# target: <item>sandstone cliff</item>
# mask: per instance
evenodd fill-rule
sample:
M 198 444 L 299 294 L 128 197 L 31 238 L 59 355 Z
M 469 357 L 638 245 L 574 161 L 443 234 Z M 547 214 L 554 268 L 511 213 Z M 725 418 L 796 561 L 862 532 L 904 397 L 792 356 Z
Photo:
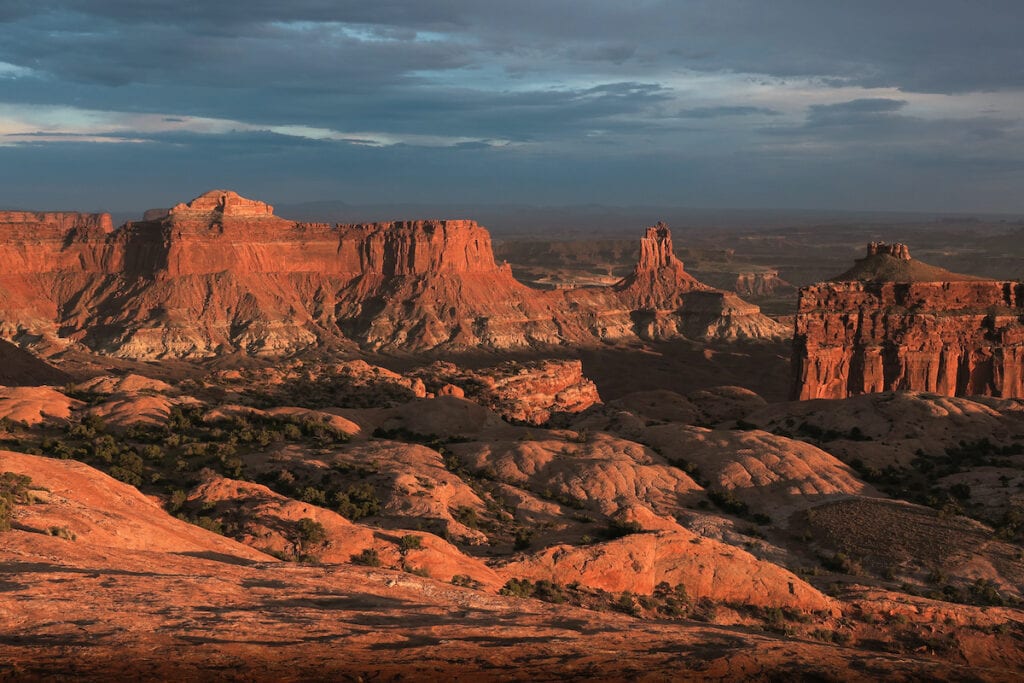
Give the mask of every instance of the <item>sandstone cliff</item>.
M 659 224 L 643 237 L 641 258 L 633 274 L 613 287 L 541 292 L 517 283 L 507 265 L 496 265 L 488 232 L 471 220 L 435 220 L 346 225 L 298 223 L 275 216 L 271 206 L 224 190 L 215 190 L 174 208 L 147 211 L 143 219 L 114 230 L 109 215 L 0 213 L 0 336 L 27 344 L 82 344 L 95 351 L 136 358 L 205 357 L 227 352 L 279 355 L 319 345 L 355 344 L 368 349 L 517 348 L 635 338 L 756 338 L 785 336 L 786 331 L 743 300 L 698 283 L 675 257 L 668 228 Z
M 1024 396 L 1024 324 L 1024 285 L 1015 281 L 986 281 L 952 273 L 913 260 L 905 246 L 874 243 L 869 245 L 867 256 L 834 281 L 806 287 L 800 290 L 794 340 L 794 397 L 799 399 L 840 398 L 865 393 L 902 389 L 957 395 Z

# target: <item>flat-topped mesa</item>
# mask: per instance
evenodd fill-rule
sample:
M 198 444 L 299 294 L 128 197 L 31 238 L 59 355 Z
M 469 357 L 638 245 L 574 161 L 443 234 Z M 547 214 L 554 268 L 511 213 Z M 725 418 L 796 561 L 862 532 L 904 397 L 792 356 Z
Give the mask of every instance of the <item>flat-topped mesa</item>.
M 211 190 L 194 199 L 190 202 L 177 204 L 168 211 L 168 215 L 175 216 L 201 214 L 219 214 L 223 216 L 248 217 L 254 217 L 273 216 L 273 207 L 263 202 L 245 198 L 230 190 Z
M 795 324 L 793 359 L 793 399 L 837 398 L 891 390 L 927 391 L 950 396 L 987 395 L 1008 398 L 1024 398 L 1024 286 L 1020 282 L 984 280 L 948 271 L 911 259 L 904 245 L 870 244 L 867 257 L 858 260 L 854 268 L 831 281 L 801 288 Z
M 359 260 L 349 267 L 362 275 L 395 276 L 421 276 L 460 273 L 495 273 L 501 270 L 495 263 L 490 234 L 473 220 L 423 220 L 344 226 L 337 226 L 341 236 L 340 256 L 347 263 L 353 256 Z
M 884 255 L 888 255 L 901 260 L 910 260 L 910 253 L 907 245 L 900 243 L 890 243 L 880 242 L 871 242 L 867 245 L 866 256 Z
M 105 213 L 47 212 L 11 212 L 0 212 L 0 278 L 24 275 L 35 275 L 58 271 L 71 271 L 78 272 L 100 269 L 109 257 L 106 241 L 113 231 L 111 216 Z
M 69 338 L 97 351 L 135 358 L 206 357 L 235 351 L 278 356 L 323 344 L 401 350 L 540 347 L 624 339 L 779 337 L 778 325 L 735 296 L 707 287 L 688 275 L 673 252 L 669 229 L 662 223 L 648 229 L 641 242 L 641 255 L 631 276 L 613 286 L 550 292 L 534 290 L 514 280 L 508 265 L 496 265 L 489 232 L 473 220 L 424 220 L 345 225 L 295 222 L 275 216 L 270 205 L 217 189 L 171 209 L 149 210 L 143 218 L 112 231 L 109 215 L 8 213 L 6 224 L 0 219 L 0 336 L 10 339 L 30 336 L 62 344 Z
M 73 230 L 77 233 L 94 233 L 105 234 L 114 231 L 110 213 L 47 212 L 0 211 L 0 235 L 5 239 L 20 237 L 35 237 L 46 238 L 52 235 L 64 236 Z

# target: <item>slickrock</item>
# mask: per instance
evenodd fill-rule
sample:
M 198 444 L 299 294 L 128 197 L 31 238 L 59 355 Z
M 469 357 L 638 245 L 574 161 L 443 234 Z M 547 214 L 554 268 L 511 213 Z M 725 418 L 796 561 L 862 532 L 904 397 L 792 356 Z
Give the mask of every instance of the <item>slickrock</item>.
M 439 395 L 465 396 L 500 413 L 504 419 L 538 425 L 546 423 L 555 415 L 561 413 L 578 413 L 601 401 L 595 384 L 583 375 L 582 364 L 579 360 L 544 360 L 528 362 L 508 361 L 496 367 L 472 370 L 459 368 L 455 363 L 439 361 L 416 372 L 415 376 L 422 378 L 428 390 Z
M 81 402 L 71 398 L 51 387 L 39 386 L 41 387 L 0 387 L 0 417 L 9 420 L 34 425 L 49 421 L 66 421 L 71 415 L 73 409 L 81 405 Z
M 793 574 L 771 563 L 759 560 L 741 549 L 699 536 L 685 530 L 667 532 L 631 534 L 620 539 L 588 547 L 555 546 L 535 555 L 504 565 L 501 570 L 508 575 L 564 583 L 575 581 L 587 586 L 615 592 L 629 591 L 640 594 L 651 594 L 659 583 L 666 582 L 670 585 L 684 584 L 688 596 L 693 599 L 707 598 L 716 601 L 770 607 L 788 607 L 806 611 L 831 610 L 838 607 L 837 603 L 824 595 Z
M 29 476 L 42 489 L 34 493 L 38 503 L 16 507 L 14 522 L 17 527 L 44 534 L 52 527 L 62 527 L 74 534 L 79 544 L 101 548 L 140 551 L 202 554 L 215 553 L 238 560 L 275 561 L 270 556 L 168 515 L 159 505 L 133 487 L 116 480 L 80 462 L 0 451 L 0 472 L 8 471 Z M 38 535 L 14 536 L 20 548 L 28 550 L 41 539 Z M 11 549 L 7 542 L 12 538 L 4 536 L 5 548 Z
M 372 551 L 382 566 L 399 569 L 406 567 L 419 570 L 438 580 L 449 581 L 456 574 L 467 576 L 495 592 L 505 581 L 478 560 L 468 557 L 446 541 L 430 533 L 402 530 L 384 531 L 353 523 L 331 510 L 284 497 L 259 484 L 217 477 L 196 487 L 189 495 L 187 503 L 201 507 L 204 514 L 216 519 L 222 524 L 227 535 L 257 550 L 277 556 L 311 558 L 323 563 L 348 563 L 366 551 Z M 401 549 L 401 538 L 412 535 L 418 539 L 416 548 Z
M 122 376 L 102 375 L 74 385 L 74 390 L 100 394 L 140 393 L 155 394 L 173 393 L 173 386 L 160 380 L 143 376 L 138 374 L 130 373 Z
M 264 455 L 245 456 L 246 472 L 260 480 L 275 479 L 285 482 L 314 482 L 323 492 L 338 491 L 346 494 L 354 485 L 367 491 L 367 497 L 378 503 L 374 510 L 367 512 L 375 525 L 390 529 L 421 528 L 437 535 L 469 544 L 479 544 L 487 540 L 483 533 L 467 526 L 453 516 L 453 511 L 464 508 L 482 512 L 485 504 L 469 485 L 446 468 L 443 456 L 439 452 L 421 445 L 380 439 L 357 441 L 312 454 L 305 447 L 285 446 Z
M 89 408 L 88 413 L 101 419 L 106 426 L 115 430 L 120 430 L 136 425 L 166 425 L 172 409 L 172 407 L 183 402 L 166 396 L 128 395 L 121 394 Z
M 771 515 L 827 499 L 848 497 L 852 495 L 879 495 L 873 488 L 860 480 L 851 468 L 830 454 L 810 444 L 756 430 L 715 430 L 677 424 L 648 427 L 642 438 L 661 452 L 671 461 L 695 467 L 700 477 L 706 478 L 712 488 L 732 491 L 738 498 L 760 512 Z
M 834 281 L 801 288 L 795 326 L 793 365 L 795 399 L 836 398 L 890 390 L 928 391 L 946 395 L 1024 396 L 1024 325 L 1020 322 L 1024 303 L 1024 285 L 1015 281 L 987 281 L 951 273 L 913 260 L 905 245 L 870 244 L 867 256 Z
M 771 405 L 749 414 L 746 420 L 762 429 L 790 434 L 796 437 L 818 438 L 828 451 L 851 462 L 856 458 L 880 471 L 891 465 L 909 467 L 917 457 L 939 457 L 962 442 L 969 444 L 987 442 L 1000 447 L 1012 447 L 1024 431 L 1024 402 L 1017 399 L 996 399 L 988 397 L 951 397 L 919 392 L 887 392 L 853 397 L 843 400 L 815 400 Z
M 576 437 L 571 432 L 558 439 L 554 433 L 531 435 L 529 439 L 512 441 L 493 439 L 483 442 L 452 444 L 447 447 L 471 472 L 486 472 L 488 476 L 526 490 L 545 492 L 545 496 L 608 516 L 616 515 L 620 510 L 638 504 L 662 515 L 677 515 L 684 509 L 687 503 L 694 502 L 701 489 L 684 471 L 670 465 L 658 454 L 640 444 L 604 434 Z
M 0 213 L 0 336 L 56 347 L 79 343 L 95 351 L 131 358 L 207 357 L 234 352 L 278 356 L 317 346 L 412 350 L 477 348 L 510 349 L 644 338 L 781 338 L 787 332 L 734 295 L 710 289 L 688 275 L 673 254 L 669 231 L 663 224 L 648 230 L 635 271 L 613 287 L 550 291 L 533 290 L 515 281 L 508 266 L 495 264 L 490 235 L 471 220 L 432 220 L 346 225 L 299 223 L 275 216 L 270 205 L 216 189 L 172 209 L 147 212 L 144 218 L 113 231 L 109 215 Z

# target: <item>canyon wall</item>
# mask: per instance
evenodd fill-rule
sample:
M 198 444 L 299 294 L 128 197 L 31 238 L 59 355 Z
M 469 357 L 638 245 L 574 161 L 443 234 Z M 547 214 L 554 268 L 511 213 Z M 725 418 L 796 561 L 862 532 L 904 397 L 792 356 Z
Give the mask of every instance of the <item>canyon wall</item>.
M 912 261 L 906 246 L 873 244 L 868 246 L 868 254 L 855 268 L 862 279 L 822 283 L 800 289 L 795 327 L 793 364 L 794 380 L 793 396 L 797 399 L 842 398 L 859 394 L 904 389 L 949 395 L 986 395 L 1011 398 L 1024 397 L 1024 284 L 1014 281 L 984 281 L 948 273 L 946 281 L 917 281 L 913 273 L 935 274 L 939 269 Z M 876 275 L 896 272 L 909 273 L 902 281 L 886 281 Z
M 706 287 L 687 274 L 674 254 L 667 226 L 650 227 L 642 242 L 641 258 L 632 275 L 613 287 L 541 292 L 516 282 L 508 266 L 495 264 L 489 233 L 471 220 L 433 220 L 341 225 L 293 222 L 273 215 L 273 206 L 218 189 L 171 209 L 147 211 L 143 219 L 114 230 L 108 215 L 0 213 L 0 336 L 26 344 L 82 344 L 93 350 L 132 358 L 203 357 L 232 352 L 282 354 L 324 344 L 407 350 L 484 348 L 505 349 L 685 335 L 699 338 L 782 337 L 786 331 L 734 296 Z

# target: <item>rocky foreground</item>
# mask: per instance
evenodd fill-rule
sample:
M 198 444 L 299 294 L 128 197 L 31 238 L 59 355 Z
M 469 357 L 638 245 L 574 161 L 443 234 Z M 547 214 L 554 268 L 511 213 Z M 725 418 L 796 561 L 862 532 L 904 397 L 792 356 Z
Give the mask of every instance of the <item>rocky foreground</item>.
M 1015 400 L 884 393 L 844 400 L 773 404 L 738 386 L 709 388 L 683 395 L 668 391 L 633 392 L 605 403 L 574 361 L 509 363 L 467 370 L 440 362 L 397 373 L 362 361 L 295 361 L 263 367 L 211 371 L 168 383 L 137 374 L 100 375 L 68 385 L 6 387 L 0 396 L 0 513 L 8 529 L 0 534 L 0 676 L 16 678 L 84 677 L 300 679 L 330 677 L 552 679 L 556 678 L 773 680 L 782 677 L 851 680 L 1018 680 L 1024 668 L 1022 513 L 1024 408 Z

